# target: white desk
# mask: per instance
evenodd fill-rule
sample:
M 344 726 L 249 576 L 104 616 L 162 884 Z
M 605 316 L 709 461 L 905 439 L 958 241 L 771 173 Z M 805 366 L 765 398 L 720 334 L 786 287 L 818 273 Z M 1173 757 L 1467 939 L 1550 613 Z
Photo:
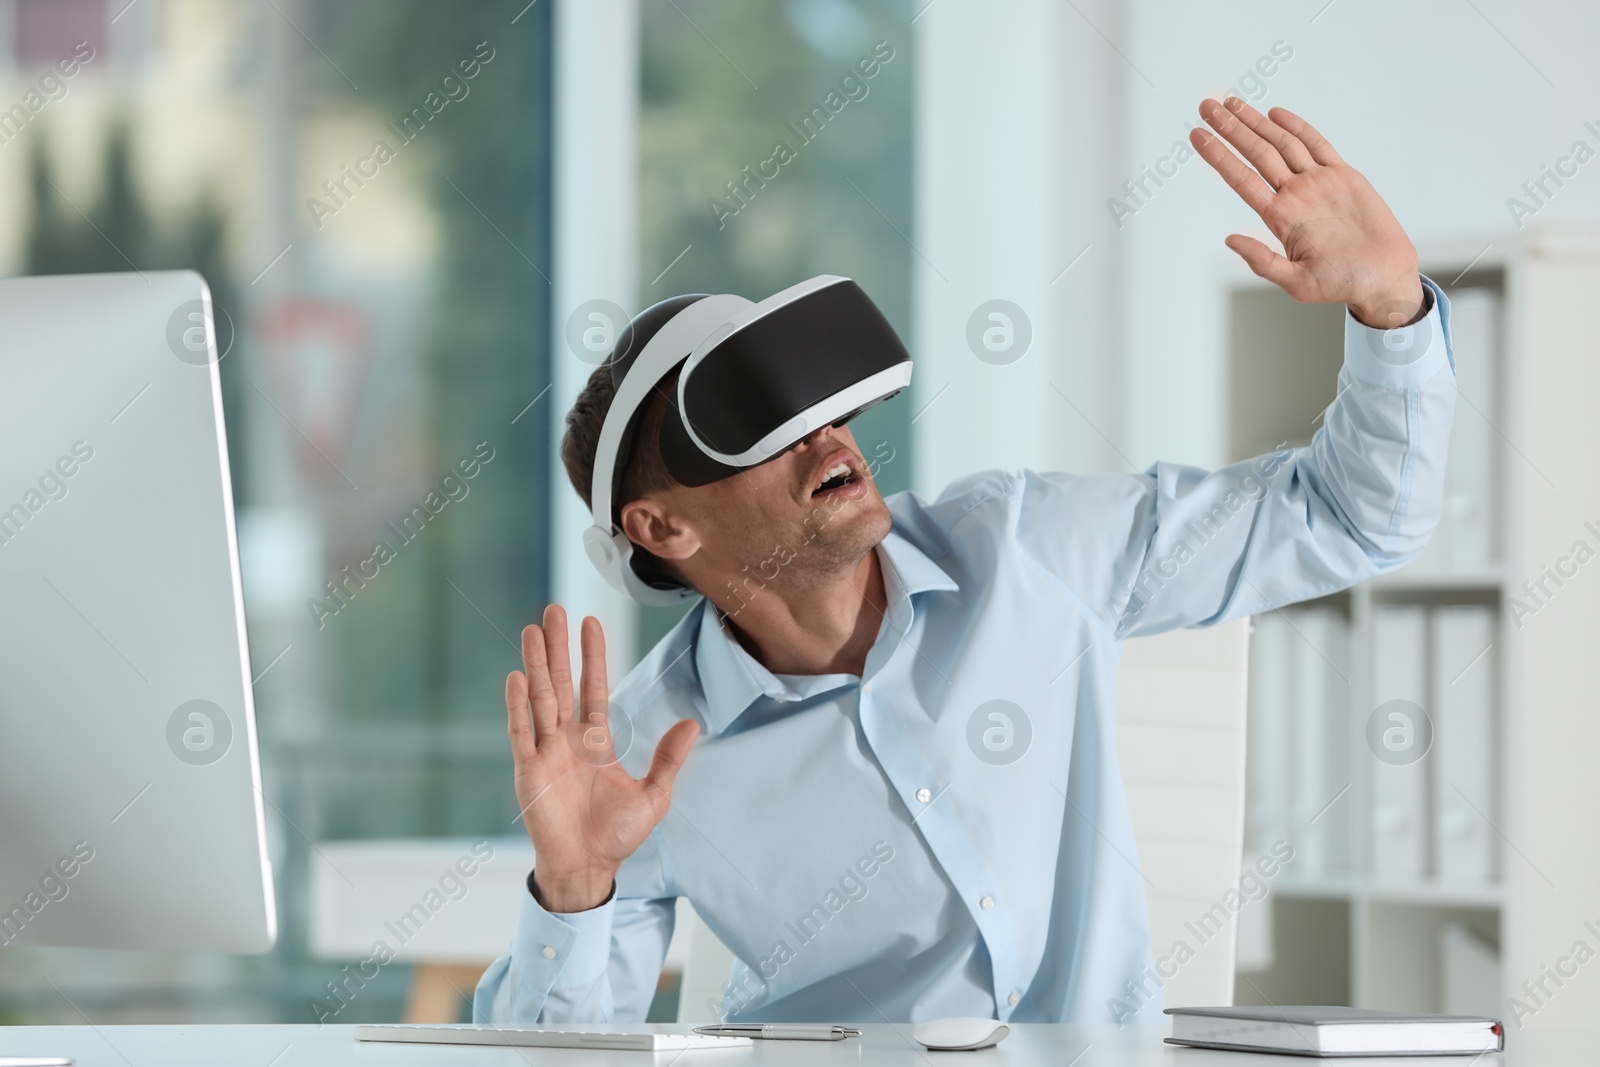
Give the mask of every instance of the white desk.
M 1162 1043 L 1166 1027 L 1116 1029 L 1111 1026 L 1019 1025 L 1000 1047 L 979 1052 L 929 1053 L 909 1041 L 909 1026 L 867 1025 L 863 1037 L 836 1042 L 756 1041 L 752 1047 L 649 1056 L 638 1052 L 403 1045 L 354 1041 L 352 1025 L 122 1026 L 0 1027 L 0 1055 L 68 1055 L 83 1067 L 310 1067 L 353 1064 L 365 1067 L 531 1067 L 639 1067 L 654 1062 L 660 1067 L 857 1067 L 867 1061 L 877 1067 L 1274 1067 L 1306 1067 L 1315 1060 L 1183 1048 Z M 1596 1033 L 1545 1031 L 1510 1034 L 1504 1056 L 1338 1060 L 1324 1062 L 1362 1067 L 1503 1067 L 1590 1067 L 1596 1060 Z M 654 1028 L 669 1033 L 682 1028 L 665 1024 Z

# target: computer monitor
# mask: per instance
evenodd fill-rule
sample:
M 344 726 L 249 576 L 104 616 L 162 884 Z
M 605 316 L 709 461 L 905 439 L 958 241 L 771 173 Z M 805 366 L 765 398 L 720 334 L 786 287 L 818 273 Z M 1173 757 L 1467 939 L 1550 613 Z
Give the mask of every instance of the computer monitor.
M 53 945 L 260 952 L 271 948 L 276 926 L 219 377 L 217 344 L 207 283 L 192 271 L 0 279 L 0 945 Z

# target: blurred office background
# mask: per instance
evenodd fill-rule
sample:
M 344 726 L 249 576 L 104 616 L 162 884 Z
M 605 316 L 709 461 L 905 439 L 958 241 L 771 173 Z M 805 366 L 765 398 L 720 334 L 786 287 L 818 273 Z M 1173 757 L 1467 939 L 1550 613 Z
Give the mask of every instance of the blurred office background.
M 1588 228 L 1600 225 L 1600 77 L 1589 58 L 1600 11 L 1574 1 L 1383 4 L 1362 0 L 1182 4 L 1137 0 L 462 0 L 0 0 L 0 272 L 22 274 L 193 267 L 208 276 L 216 299 L 272 847 L 283 923 L 279 946 L 265 958 L 0 949 L 0 1020 L 308 1020 L 345 962 L 316 948 L 311 885 L 340 841 L 515 836 L 501 692 L 519 628 L 553 599 L 605 619 L 618 677 L 678 615 L 623 604 L 587 566 L 576 537 L 587 522 L 554 454 L 565 409 L 616 319 L 678 292 L 737 292 L 754 299 L 824 271 L 858 278 L 918 357 L 914 390 L 865 416 L 855 430 L 884 490 L 934 494 L 955 476 L 987 466 L 1137 471 L 1162 458 L 1211 467 L 1311 435 L 1336 386 L 1342 310 L 1298 307 L 1249 276 L 1221 239 L 1266 230 L 1203 162 L 1180 151 L 1202 96 L 1232 93 L 1304 114 L 1373 182 L 1476 324 L 1473 467 L 1459 471 L 1455 539 L 1407 584 L 1335 598 L 1269 632 L 1284 664 L 1305 641 L 1347 689 L 1308 699 L 1329 676 L 1253 675 L 1250 857 L 1269 848 L 1314 797 L 1285 783 L 1312 778 L 1336 804 L 1306 860 L 1242 913 L 1239 999 L 1496 1005 L 1583 932 L 1562 924 L 1600 891 L 1593 862 L 1542 850 L 1562 838 L 1560 793 L 1541 793 L 1510 739 L 1530 715 L 1517 676 L 1559 677 L 1501 637 L 1517 586 L 1600 514 L 1579 463 L 1522 437 L 1516 333 L 1537 260 L 1593 261 Z M 1472 668 L 1483 672 L 1475 793 L 1481 850 L 1460 863 L 1438 827 L 1459 811 L 1439 775 L 1385 791 L 1357 736 L 1386 679 L 1372 636 L 1420 632 L 1412 658 L 1448 676 L 1394 681 L 1431 707 Z M 1322 764 L 1262 769 L 1293 708 L 1320 699 Z M 382 969 L 337 1021 L 398 1018 L 413 978 L 409 964 Z M 1595 342 L 1576 329 L 1540 351 L 1552 393 L 1584 389 Z M 1594 727 L 1568 697 L 1539 703 L 1539 735 L 1593 753 Z M 1440 625 L 1489 635 L 1483 661 L 1453 661 Z M 380 541 L 394 550 L 374 579 L 350 578 Z M 1545 1020 L 1578 1009 L 1578 996 L 1539 1006 Z M 473 456 L 473 478 L 444 481 Z M 1584 281 L 1539 290 L 1582 294 Z

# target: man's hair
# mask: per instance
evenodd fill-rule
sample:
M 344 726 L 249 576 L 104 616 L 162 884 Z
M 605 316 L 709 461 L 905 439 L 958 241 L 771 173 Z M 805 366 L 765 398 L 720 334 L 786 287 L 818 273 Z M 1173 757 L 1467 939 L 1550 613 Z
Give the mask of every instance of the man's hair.
M 637 425 L 614 497 L 610 521 L 617 524 L 622 505 L 680 485 L 667 468 L 659 447 L 659 433 L 668 405 L 669 390 L 675 388 L 677 377 L 676 369 L 655 386 L 637 418 Z M 604 422 L 617 393 L 609 360 L 592 373 L 567 416 L 560 454 L 569 479 L 590 511 L 593 509 L 592 488 L 598 445 Z M 637 568 L 648 577 L 654 569 L 678 584 L 685 584 L 671 565 L 635 545 L 636 557 L 645 565 Z

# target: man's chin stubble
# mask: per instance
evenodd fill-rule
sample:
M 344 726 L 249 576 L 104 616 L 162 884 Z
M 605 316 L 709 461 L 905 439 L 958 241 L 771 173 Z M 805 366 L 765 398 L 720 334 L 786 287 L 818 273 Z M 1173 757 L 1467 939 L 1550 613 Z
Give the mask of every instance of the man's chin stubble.
M 769 584 L 788 584 L 798 587 L 814 587 L 830 584 L 853 574 L 863 557 L 882 541 L 891 528 L 892 519 L 881 497 L 874 495 L 844 508 L 823 527 L 813 530 L 802 526 L 797 528 L 794 544 L 795 558 L 777 574 Z
M 799 522 L 764 533 L 752 531 L 748 538 L 749 551 L 757 562 L 746 564 L 717 584 L 712 592 L 700 589 L 726 618 L 733 619 L 761 595 L 780 594 L 785 590 L 810 590 L 852 580 L 863 558 L 881 542 L 892 527 L 892 518 L 882 498 L 873 493 L 868 500 L 858 501 L 830 516 L 827 524 L 810 528 Z

